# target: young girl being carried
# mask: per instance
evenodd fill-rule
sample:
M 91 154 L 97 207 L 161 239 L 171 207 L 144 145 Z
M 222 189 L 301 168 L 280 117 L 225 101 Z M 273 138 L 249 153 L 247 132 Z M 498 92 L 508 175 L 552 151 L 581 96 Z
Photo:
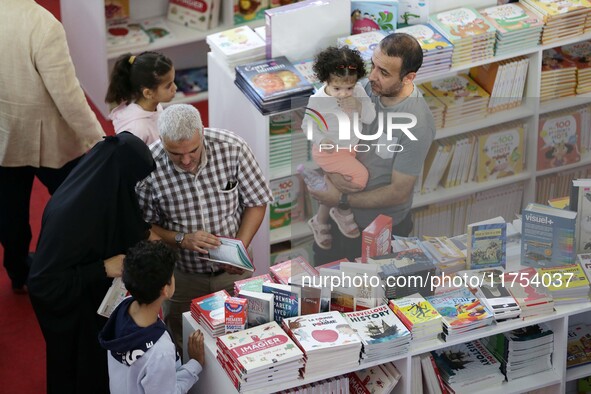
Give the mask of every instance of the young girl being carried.
M 364 165 L 356 159 L 355 146 L 359 141 L 352 129 L 354 127 L 361 131 L 362 127 L 361 123 L 369 124 L 376 118 L 376 109 L 358 80 L 366 75 L 363 60 L 358 51 L 345 47 L 329 47 L 318 54 L 312 67 L 320 81 L 325 84 L 309 99 L 307 109 L 323 114 L 332 114 L 325 117 L 326 125 L 312 124 L 313 134 L 313 142 L 312 155 L 315 162 L 326 173 L 339 173 L 352 182 L 364 188 L 368 180 L 368 172 Z M 330 232 L 329 216 L 334 220 L 342 234 L 350 238 L 360 237 L 360 232 L 350 208 L 346 206 L 334 207 L 329 210 L 327 206 L 320 204 L 317 213 L 307 222 L 314 234 L 315 241 L 321 249 L 331 249 L 332 239 Z M 331 115 L 338 111 L 344 112 L 350 120 L 351 131 L 349 140 L 339 140 L 339 123 L 336 116 Z M 358 124 L 354 125 L 355 120 Z
M 121 55 L 116 61 L 110 77 L 110 82 L 106 96 L 105 101 L 115 107 L 111 112 L 109 116 L 113 123 L 116 133 L 128 131 L 141 139 L 148 145 L 159 139 L 159 133 L 157 127 L 158 114 L 162 111 L 162 102 L 169 102 L 174 98 L 177 88 L 174 82 L 175 71 L 171 59 L 157 52 L 143 52 L 136 56 L 129 53 Z

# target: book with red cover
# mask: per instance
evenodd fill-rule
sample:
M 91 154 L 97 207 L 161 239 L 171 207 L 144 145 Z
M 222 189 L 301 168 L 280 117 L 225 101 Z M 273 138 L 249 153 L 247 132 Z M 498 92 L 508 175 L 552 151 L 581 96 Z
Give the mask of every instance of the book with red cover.
M 297 283 L 297 279 L 307 275 L 307 276 L 311 277 L 319 275 L 318 271 L 313 267 L 302 257 L 299 256 L 293 259 L 274 265 L 269 268 L 271 274 L 278 283 L 284 284 Z
M 224 301 L 231 295 L 225 290 L 220 290 L 220 291 L 193 299 L 191 303 L 191 311 L 197 312 L 200 320 L 205 322 L 212 327 L 214 327 L 225 324 L 224 307 Z

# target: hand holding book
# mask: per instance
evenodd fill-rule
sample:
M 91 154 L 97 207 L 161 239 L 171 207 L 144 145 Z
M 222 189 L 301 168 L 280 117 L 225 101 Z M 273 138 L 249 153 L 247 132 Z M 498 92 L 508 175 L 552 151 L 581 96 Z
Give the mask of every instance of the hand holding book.
M 238 239 L 223 237 L 218 237 L 220 244 L 218 247 L 210 249 L 207 256 L 201 257 L 205 260 L 228 265 L 233 267 L 223 268 L 230 273 L 239 273 L 240 270 L 254 271 L 254 267 L 250 257 L 242 241 Z

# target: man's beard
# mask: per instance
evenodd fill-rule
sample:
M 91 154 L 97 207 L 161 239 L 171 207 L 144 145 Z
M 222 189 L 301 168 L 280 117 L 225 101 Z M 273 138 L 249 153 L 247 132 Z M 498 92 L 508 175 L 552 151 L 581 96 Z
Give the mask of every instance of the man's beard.
M 401 79 L 400 81 L 393 86 L 387 90 L 382 90 L 378 93 L 380 97 L 394 98 L 399 97 L 404 85 L 403 84 Z

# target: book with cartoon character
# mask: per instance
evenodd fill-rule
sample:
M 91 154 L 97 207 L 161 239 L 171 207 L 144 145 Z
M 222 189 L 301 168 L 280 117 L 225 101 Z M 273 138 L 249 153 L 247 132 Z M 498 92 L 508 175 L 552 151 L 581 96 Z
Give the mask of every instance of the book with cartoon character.
M 396 31 L 412 35 L 419 43 L 423 51 L 424 55 L 430 52 L 433 52 L 453 49 L 453 47 L 449 41 L 429 24 L 418 24 L 400 29 Z
M 349 324 L 357 333 L 363 342 L 364 346 L 372 345 L 396 340 L 397 343 L 402 343 L 410 341 L 410 332 L 407 328 L 390 308 L 386 305 L 381 305 L 374 308 L 354 312 L 344 313 Z
M 474 7 L 463 7 L 430 15 L 431 23 L 453 44 L 465 39 L 470 39 L 477 41 L 495 33 L 495 28 L 487 21 L 483 17 Z
M 255 20 L 261 19 L 265 19 L 265 12 L 269 7 L 269 0 L 234 0 L 234 25 L 237 25 Z
M 580 139 L 582 127 L 582 121 L 580 112 L 569 110 L 547 114 L 540 116 L 539 123 L 538 143 L 537 166 L 538 171 L 562 166 L 580 161 Z
M 395 31 L 398 15 L 398 1 L 351 0 L 351 33 L 353 35 L 377 30 L 391 33 Z
M 495 267 L 499 266 L 504 268 L 506 263 L 506 221 L 500 216 L 493 219 L 481 222 L 469 224 L 467 233 L 468 237 L 467 244 L 467 269 L 475 269 Z
M 525 128 L 525 124 L 521 123 L 510 123 L 498 127 L 491 132 L 478 135 L 478 155 L 477 182 L 486 182 L 492 180 L 514 175 L 522 172 L 525 154 L 525 144 L 524 140 Z
M 528 29 L 541 28 L 544 24 L 543 20 L 539 17 L 536 14 L 519 3 L 512 3 L 508 4 L 500 5 L 479 10 L 480 13 L 501 34 Z

